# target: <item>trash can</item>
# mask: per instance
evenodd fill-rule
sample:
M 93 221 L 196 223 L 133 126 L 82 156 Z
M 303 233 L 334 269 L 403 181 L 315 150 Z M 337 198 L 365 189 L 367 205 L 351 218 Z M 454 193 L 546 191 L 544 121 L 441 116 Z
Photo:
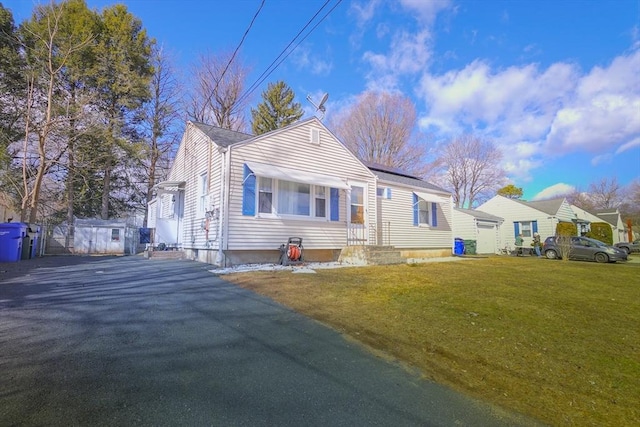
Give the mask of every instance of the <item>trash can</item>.
M 22 246 L 21 259 L 24 260 L 36 258 L 40 231 L 40 226 L 35 224 L 26 224 L 27 226 L 26 232 L 23 238 Z
M 463 255 L 465 250 L 464 241 L 462 238 L 455 238 L 454 241 L 454 254 L 457 255 Z
M 477 241 L 475 240 L 464 240 L 464 243 L 465 253 L 469 255 L 476 255 L 476 247 Z
M 21 260 L 23 240 L 26 234 L 27 224 L 23 223 L 0 223 L 0 262 L 16 262 Z

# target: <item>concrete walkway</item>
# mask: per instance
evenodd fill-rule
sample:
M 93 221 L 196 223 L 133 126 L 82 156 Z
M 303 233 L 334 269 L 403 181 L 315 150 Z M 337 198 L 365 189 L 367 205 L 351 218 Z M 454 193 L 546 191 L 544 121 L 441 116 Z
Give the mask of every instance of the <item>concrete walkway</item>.
M 235 286 L 208 272 L 210 266 L 190 261 L 155 261 L 136 256 L 128 257 L 50 259 L 42 264 L 25 264 L 21 270 L 0 272 L 0 425 L 95 426 L 371 426 L 487 426 L 532 425 L 531 421 L 497 410 L 420 378 L 416 373 L 379 358 L 330 329 L 258 295 Z

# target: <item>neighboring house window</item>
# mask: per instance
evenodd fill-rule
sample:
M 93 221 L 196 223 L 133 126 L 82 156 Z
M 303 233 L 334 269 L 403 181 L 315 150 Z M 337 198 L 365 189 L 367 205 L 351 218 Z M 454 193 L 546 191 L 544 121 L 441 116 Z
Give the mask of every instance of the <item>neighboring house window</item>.
M 326 187 L 322 187 L 316 186 L 315 189 L 314 203 L 315 217 L 322 218 L 326 218 Z
M 205 172 L 200 175 L 198 185 L 198 214 L 204 215 L 206 210 L 208 187 L 208 174 Z
M 539 232 L 538 231 L 537 221 L 522 221 L 518 222 L 514 222 L 514 235 L 517 237 L 520 233 L 524 237 L 532 237 L 533 233 Z
M 120 229 L 112 229 L 111 234 L 111 241 L 115 242 L 120 241 Z
M 258 204 L 260 213 L 273 213 L 273 180 L 270 178 L 260 178 L 259 181 L 260 184 L 259 189 Z
M 364 224 L 364 188 L 354 186 L 351 190 L 351 224 Z

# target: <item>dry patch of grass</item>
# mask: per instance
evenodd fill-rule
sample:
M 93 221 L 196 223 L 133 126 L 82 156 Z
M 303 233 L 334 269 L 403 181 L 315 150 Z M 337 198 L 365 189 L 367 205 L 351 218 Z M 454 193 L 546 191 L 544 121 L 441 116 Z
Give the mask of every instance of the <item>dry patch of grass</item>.
M 316 274 L 292 274 L 288 272 L 257 272 L 224 276 L 231 282 L 265 295 L 302 313 L 328 324 L 361 342 L 419 368 L 427 377 L 506 408 L 526 414 L 553 425 L 640 425 L 640 266 L 631 264 L 603 265 L 593 263 L 552 261 L 529 258 L 496 257 L 462 262 L 318 270 Z

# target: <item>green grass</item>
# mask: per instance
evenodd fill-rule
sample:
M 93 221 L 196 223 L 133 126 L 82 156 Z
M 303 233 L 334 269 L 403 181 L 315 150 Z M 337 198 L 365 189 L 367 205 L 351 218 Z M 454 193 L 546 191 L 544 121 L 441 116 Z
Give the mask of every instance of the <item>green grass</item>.
M 317 274 L 292 274 L 288 272 L 258 272 L 225 276 L 228 280 L 272 298 L 298 311 L 328 324 L 363 343 L 420 369 L 426 377 L 508 409 L 528 415 L 548 424 L 562 426 L 578 425 L 609 426 L 640 425 L 640 265 L 550 261 L 533 258 L 495 257 L 461 262 L 317 270 Z

